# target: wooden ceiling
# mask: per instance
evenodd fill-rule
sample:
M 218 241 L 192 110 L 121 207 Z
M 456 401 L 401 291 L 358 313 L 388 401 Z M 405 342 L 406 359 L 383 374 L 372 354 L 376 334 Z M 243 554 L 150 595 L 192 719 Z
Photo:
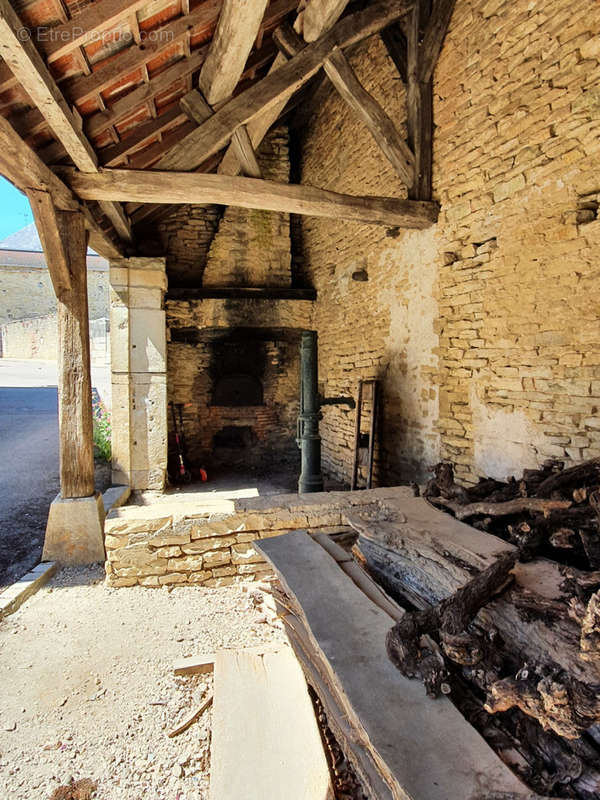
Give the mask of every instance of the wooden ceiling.
M 117 252 L 135 252 L 135 224 L 157 208 L 156 190 L 140 199 L 138 190 L 124 208 L 119 198 L 86 186 L 86 199 L 78 193 L 76 169 L 90 178 L 106 179 L 115 188 L 117 169 L 210 172 L 261 179 L 254 150 L 300 89 L 323 68 L 330 81 L 363 119 L 401 179 L 411 187 L 420 171 L 414 143 L 401 141 L 391 120 L 358 82 L 341 51 L 372 34 L 389 34 L 392 25 L 401 21 L 400 38 L 410 52 L 407 24 L 416 17 L 416 44 L 428 65 L 412 76 L 418 84 L 424 72 L 430 77 L 452 10 L 452 0 L 434 0 L 432 11 L 428 0 L 380 0 L 357 12 L 348 11 L 348 0 L 300 0 L 250 0 L 0 0 L 0 171 L 26 192 L 49 191 L 57 208 L 83 207 L 97 249 Z M 220 186 L 216 196 L 234 201 L 244 182 Z M 414 208 L 421 225 L 434 216 L 432 209 Z M 212 202 L 203 185 L 193 195 Z M 428 202 L 423 192 L 408 196 Z M 268 187 L 261 186 L 262 197 L 268 196 Z

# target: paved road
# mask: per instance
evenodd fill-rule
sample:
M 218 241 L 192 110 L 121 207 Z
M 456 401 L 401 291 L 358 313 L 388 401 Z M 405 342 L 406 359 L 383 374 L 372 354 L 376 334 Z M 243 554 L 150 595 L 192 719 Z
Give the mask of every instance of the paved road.
M 0 359 L 0 586 L 17 578 L 38 561 L 40 556 L 49 504 L 59 491 L 58 463 L 58 439 L 56 366 L 49 362 L 20 362 Z
M 57 378 L 56 363 L 40 361 L 19 361 L 0 358 L 0 588 L 19 577 L 40 560 L 49 505 L 59 491 L 59 464 L 57 402 Z M 93 368 L 92 373 L 93 383 L 105 401 L 110 402 L 110 373 L 107 367 Z M 103 468 L 103 474 L 97 477 L 104 485 L 109 473 Z

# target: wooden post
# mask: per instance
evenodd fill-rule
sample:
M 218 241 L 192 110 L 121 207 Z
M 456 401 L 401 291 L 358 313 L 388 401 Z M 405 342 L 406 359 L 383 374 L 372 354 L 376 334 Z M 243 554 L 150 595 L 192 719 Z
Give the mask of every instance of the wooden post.
M 409 199 L 430 200 L 432 191 L 432 152 L 433 130 L 433 82 L 431 77 L 423 81 L 420 68 L 420 38 L 424 27 L 425 3 L 421 0 L 415 6 L 407 22 L 407 115 L 408 143 L 415 156 L 414 182 L 409 188 Z
M 94 494 L 94 471 L 91 378 L 86 258 L 87 238 L 83 215 L 79 212 L 57 212 L 59 228 L 69 264 L 71 276 L 71 288 L 63 291 L 58 299 L 59 357 L 58 379 L 60 446 L 60 478 L 62 498 L 88 497 Z
M 105 559 L 103 532 L 104 510 L 101 496 L 94 491 L 93 435 L 86 254 L 87 250 L 87 235 L 84 215 L 79 211 L 58 211 L 50 198 L 32 197 L 32 207 L 51 276 L 57 293 L 59 350 L 58 359 L 59 438 L 60 446 L 60 494 L 50 506 L 42 559 L 68 564 L 87 564 Z

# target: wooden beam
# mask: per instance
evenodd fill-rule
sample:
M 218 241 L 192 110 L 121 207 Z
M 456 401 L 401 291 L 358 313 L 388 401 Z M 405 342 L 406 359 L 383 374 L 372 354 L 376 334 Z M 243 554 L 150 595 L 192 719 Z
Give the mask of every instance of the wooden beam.
M 88 76 L 81 76 L 65 80 L 61 86 L 72 102 L 81 103 L 116 84 L 124 77 L 140 69 L 146 64 L 184 38 L 196 29 L 209 27 L 217 20 L 220 7 L 220 0 L 207 0 L 188 15 L 169 23 L 154 31 L 152 36 L 140 46 L 133 45 L 123 50 Z
M 284 22 L 272 33 L 272 38 L 281 54 L 288 60 L 298 54 L 305 47 L 306 43 L 296 32 L 289 23 Z
M 132 135 L 124 136 L 120 142 L 100 150 L 99 159 L 103 166 L 114 166 L 125 160 L 127 155 L 139 149 L 154 138 L 160 133 L 185 121 L 186 117 L 179 107 L 175 105 L 159 116 L 137 125 L 132 131 Z
M 56 137 L 60 140 L 78 168 L 92 172 L 96 168 L 97 160 L 93 149 L 83 133 L 78 127 L 71 111 L 33 43 L 28 37 L 21 40 L 20 32 L 24 29 L 22 23 L 10 4 L 9 0 L 0 0 L 0 53 L 33 102 L 45 118 Z
M 129 18 L 142 8 L 148 4 L 147 0 L 100 0 L 85 7 L 82 11 L 66 22 L 53 28 L 50 32 L 46 27 L 34 32 L 34 40 L 38 48 L 46 57 L 48 64 L 54 61 L 92 41 L 97 40 L 99 35 L 116 27 L 119 22 Z
M 49 273 L 57 298 L 62 297 L 63 293 L 72 288 L 69 262 L 67 253 L 65 249 L 58 217 L 60 213 L 55 207 L 51 196 L 47 191 L 39 190 L 30 190 L 27 194 L 45 255 Z
M 258 33 L 269 0 L 224 0 L 217 27 L 199 77 L 199 88 L 209 104 L 213 106 L 229 98 L 232 94 L 238 82 Z
M 241 165 L 243 174 L 249 177 L 262 178 L 260 168 L 245 126 L 241 126 L 234 133 L 232 140 L 236 148 L 236 152 Z M 190 119 L 198 125 L 202 124 L 214 114 L 213 110 L 199 91 L 192 90 L 181 99 L 180 105 Z
M 87 240 L 84 216 L 79 212 L 67 212 L 57 211 L 59 231 L 68 260 L 72 286 L 58 297 L 59 357 L 59 381 L 60 481 L 62 498 L 88 497 L 94 494 L 94 473 L 92 419 L 92 406 L 86 260 Z
M 359 222 L 411 228 L 426 228 L 437 219 L 437 206 L 432 203 L 422 203 L 390 198 L 348 196 L 312 187 L 277 183 L 270 181 L 197 173 L 182 173 L 124 170 L 102 170 L 97 174 L 83 173 L 65 169 L 65 179 L 78 196 L 87 200 L 117 200 L 127 202 L 181 204 L 206 204 L 211 203 L 291 213 L 353 220 Z
M 0 173 L 27 195 L 30 191 L 40 190 L 49 192 L 57 209 L 74 211 L 82 209 L 79 201 L 70 190 L 41 160 L 23 141 L 4 117 L 0 116 Z M 90 241 L 96 251 L 107 258 L 123 256 L 123 251 L 98 224 L 88 209 L 83 209 L 90 232 Z
M 284 102 L 316 73 L 335 49 L 348 47 L 375 33 L 406 15 L 412 6 L 400 4 L 394 0 L 381 0 L 368 8 L 342 20 L 323 38 L 307 47 L 297 55 L 257 83 L 228 102 L 207 121 L 183 140 L 168 154 L 160 160 L 157 166 L 161 169 L 193 169 L 202 161 L 228 144 L 236 128 L 247 124 L 267 109 L 277 107 L 279 116 L 279 105 Z
M 395 24 L 383 30 L 380 35 L 382 40 L 386 47 L 389 55 L 397 69 L 402 80 L 407 84 L 407 47 L 406 38 L 401 24 Z
M 84 121 L 84 130 L 89 137 L 94 138 L 132 114 L 137 107 L 141 107 L 174 84 L 190 75 L 199 69 L 204 60 L 207 48 L 203 47 L 193 53 L 187 58 L 183 58 L 163 71 L 149 82 L 138 87 L 113 103 L 110 109 L 93 114 Z
M 258 178 L 262 178 L 262 172 L 249 136 L 246 126 L 240 126 L 234 133 L 232 139 L 232 144 L 241 167 L 242 174 L 247 177 Z
M 248 131 L 253 147 L 257 150 L 267 132 L 278 119 L 284 110 L 287 100 L 284 100 L 267 108 L 248 125 Z M 348 0 L 339 3 L 335 0 L 308 0 L 304 11 L 297 16 L 294 26 L 296 32 L 301 34 L 303 22 L 303 14 L 311 5 L 321 6 L 325 5 L 330 9 L 330 2 L 335 2 L 337 17 L 332 23 L 336 23 L 346 7 Z M 230 144 L 219 166 L 219 172 L 228 175 L 237 175 L 241 169 L 233 144 Z M 269 71 L 269 76 L 285 63 L 285 56 L 280 53 L 274 61 Z M 321 14 L 320 18 L 324 21 L 329 18 L 329 14 Z M 318 31 L 316 38 L 327 31 L 323 28 Z
M 432 157 L 433 135 L 433 87 L 431 78 L 425 81 L 421 80 L 419 67 L 420 61 L 420 41 L 425 5 L 424 0 L 418 1 L 410 16 L 406 27 L 407 43 L 407 120 L 408 142 L 415 156 L 414 182 L 409 187 L 409 197 L 418 200 L 430 200 L 432 192 Z
M 420 46 L 419 75 L 419 80 L 425 83 L 432 79 L 434 70 L 441 51 L 446 33 L 450 23 L 456 0 L 435 0 L 430 18 Z
M 299 16 L 300 21 L 299 26 L 303 39 L 307 42 L 313 42 L 333 27 L 340 17 L 348 4 L 348 0 L 312 0 L 306 4 L 306 8 Z
M 9 65 L 27 93 L 47 122 L 58 140 L 78 168 L 85 171 L 97 171 L 97 156 L 82 130 L 77 118 L 68 106 L 63 96 L 31 40 L 20 36 L 23 26 L 8 0 L 0 0 L 0 54 Z M 119 236 L 127 241 L 132 241 L 130 225 L 121 209 L 112 208 L 108 203 L 105 207 L 105 212 L 115 227 Z
M 325 72 L 346 103 L 353 109 L 366 125 L 374 140 L 405 183 L 410 186 L 414 179 L 415 158 L 413 153 L 398 133 L 392 121 L 377 101 L 362 86 L 342 51 L 337 48 L 324 63 Z

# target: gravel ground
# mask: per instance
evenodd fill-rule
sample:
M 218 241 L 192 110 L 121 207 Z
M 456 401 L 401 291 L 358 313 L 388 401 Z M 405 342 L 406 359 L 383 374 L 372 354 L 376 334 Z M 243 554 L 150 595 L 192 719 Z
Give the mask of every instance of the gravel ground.
M 0 623 L 0 799 L 15 800 L 49 800 L 57 787 L 89 777 L 97 786 L 97 800 L 188 800 L 208 797 L 210 758 L 210 711 L 179 736 L 169 739 L 166 734 L 199 705 L 213 683 L 210 675 L 175 677 L 171 669 L 176 658 L 213 652 L 216 648 L 235 648 L 282 640 L 283 633 L 266 622 L 259 605 L 261 592 L 251 585 L 213 589 L 200 587 L 107 589 L 101 569 L 62 569 L 47 587 L 30 599 L 18 612 Z

